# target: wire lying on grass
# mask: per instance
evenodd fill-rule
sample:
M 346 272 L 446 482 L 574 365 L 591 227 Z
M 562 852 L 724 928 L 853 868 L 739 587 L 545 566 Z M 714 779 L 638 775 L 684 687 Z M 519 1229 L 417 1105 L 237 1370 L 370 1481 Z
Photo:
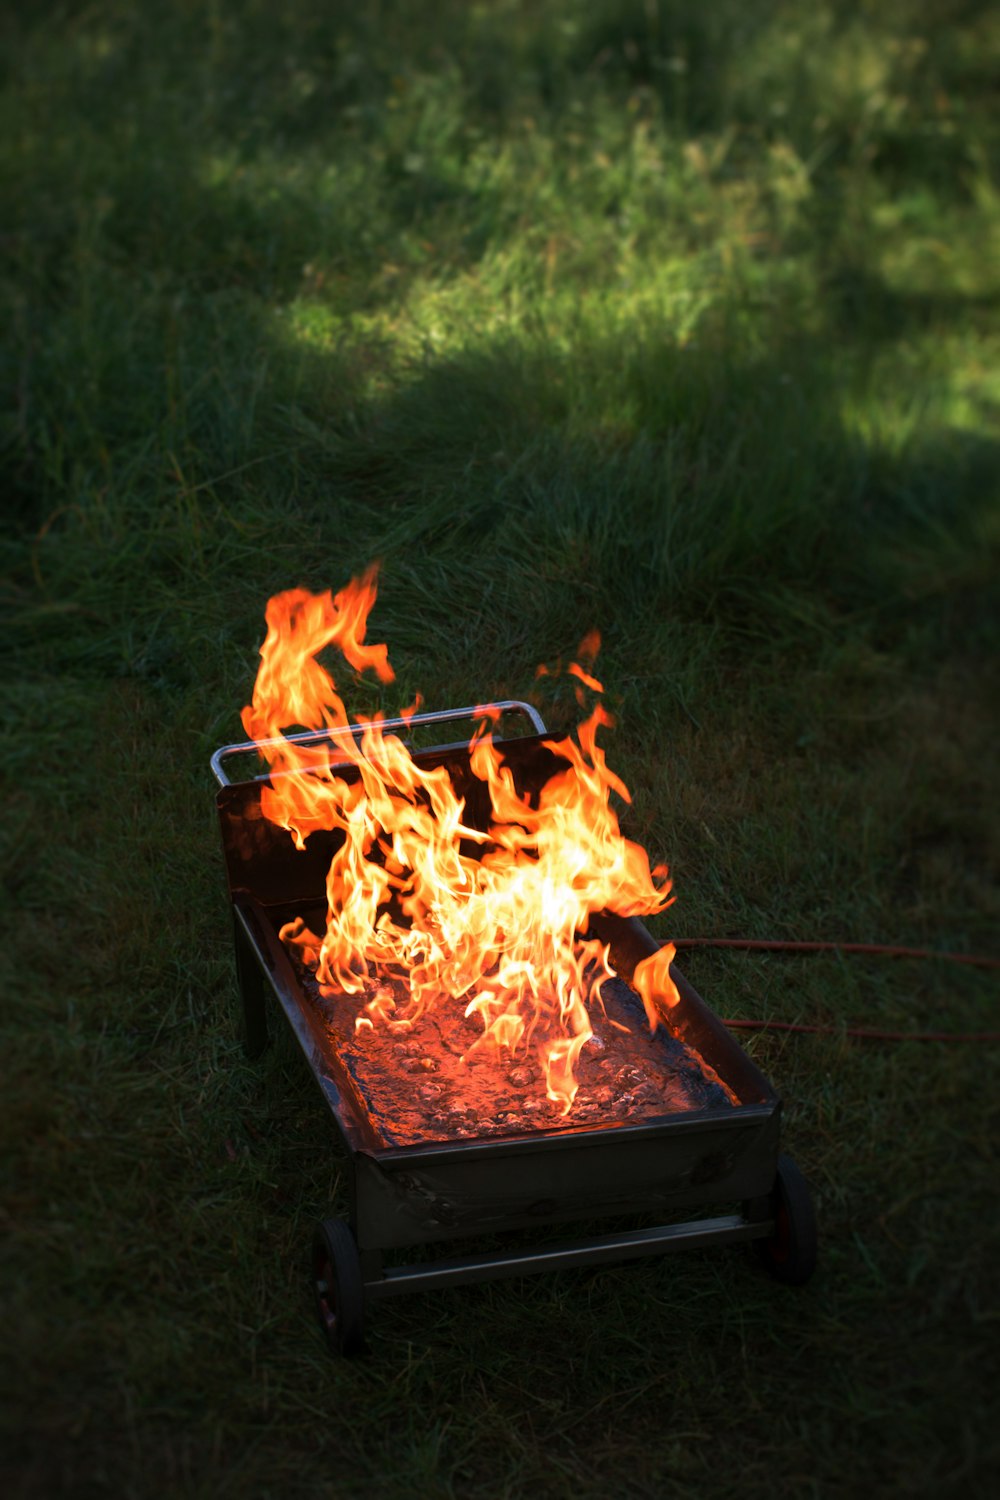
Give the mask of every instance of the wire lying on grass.
M 677 951 L 701 948 L 710 948 L 807 954 L 840 953 L 926 960 L 937 959 L 988 969 L 1000 969 L 1000 959 L 985 956 L 953 953 L 880 944 L 712 938 L 673 939 Z M 1000 1042 L 1000 1031 L 956 1032 L 926 1031 L 897 1031 L 878 1028 L 842 1027 L 828 1025 L 766 1020 L 723 1018 L 724 1024 L 732 1029 L 837 1035 L 841 1034 L 862 1040 L 960 1042 Z

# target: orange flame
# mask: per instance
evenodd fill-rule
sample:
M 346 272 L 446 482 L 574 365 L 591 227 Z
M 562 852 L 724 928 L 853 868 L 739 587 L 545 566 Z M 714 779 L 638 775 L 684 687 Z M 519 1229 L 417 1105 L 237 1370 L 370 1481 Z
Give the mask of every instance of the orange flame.
M 543 1066 L 547 1097 L 568 1114 L 577 1091 L 575 1063 L 592 1035 L 588 1005 L 600 999 L 600 985 L 611 973 L 607 945 L 583 935 L 591 914 L 607 909 L 625 916 L 659 913 L 670 904 L 670 881 L 663 865 L 651 873 L 645 850 L 623 837 L 609 797 L 612 790 L 629 802 L 628 788 L 608 767 L 596 733 L 614 721 L 598 701 L 572 738 L 544 742 L 565 763 L 533 798 L 519 792 L 489 729 L 496 715 L 485 707 L 469 748 L 471 772 L 488 790 L 491 813 L 486 833 L 464 822 L 465 807 L 445 769 L 417 766 L 399 737 L 381 731 L 382 715 L 360 733 L 344 733 L 337 756 L 357 769 L 350 779 L 331 769 L 329 747 L 294 744 L 284 734 L 291 726 L 348 730 L 349 720 L 333 679 L 316 657 L 333 644 L 359 672 L 371 668 L 384 683 L 394 680 L 385 645 L 365 645 L 366 622 L 376 596 L 375 566 L 334 595 L 291 590 L 271 598 L 253 699 L 241 719 L 271 769 L 260 800 L 265 816 L 290 831 L 300 849 L 311 832 L 324 828 L 342 834 L 327 875 L 328 918 L 325 934 L 312 934 L 299 918 L 282 928 L 282 940 L 297 947 L 324 987 L 369 998 L 355 1026 L 359 1034 L 378 1025 L 408 1031 L 430 1006 L 458 1004 L 483 1027 L 473 1046 L 487 1045 L 505 1054 L 534 1045 Z M 635 980 L 653 1028 L 659 1019 L 653 995 L 676 999 L 668 970 L 674 951 L 665 949 L 637 967 Z M 593 674 L 573 662 L 569 672 L 594 695 L 604 691 Z M 398 1008 L 387 979 L 406 979 L 410 1002 Z M 601 642 L 591 631 L 579 652 L 590 667 Z

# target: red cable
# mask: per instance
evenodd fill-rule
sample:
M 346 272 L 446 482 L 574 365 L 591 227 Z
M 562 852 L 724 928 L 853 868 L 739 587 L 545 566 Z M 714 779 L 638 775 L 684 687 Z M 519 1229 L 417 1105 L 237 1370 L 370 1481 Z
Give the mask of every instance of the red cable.
M 839 952 L 885 956 L 899 958 L 938 959 L 991 969 L 1000 969 L 1000 959 L 988 957 L 886 945 L 811 941 L 790 942 L 766 940 L 710 938 L 673 939 L 676 950 L 710 947 L 742 950 L 805 953 Z M 732 1029 L 842 1035 L 872 1040 L 905 1041 L 939 1041 L 1000 1042 L 1000 1032 L 902 1032 L 870 1028 L 849 1028 L 777 1021 L 723 1018 L 723 1023 Z
M 746 950 L 805 953 L 841 952 L 927 960 L 938 959 L 989 969 L 1000 969 L 1000 958 L 885 945 L 838 942 L 790 942 L 770 940 L 711 938 L 672 939 L 677 950 L 699 947 L 708 947 Z
M 900 1032 L 888 1030 L 863 1028 L 841 1028 L 833 1026 L 792 1023 L 769 1020 L 750 1020 L 723 1018 L 723 1024 L 733 1029 L 779 1031 L 851 1036 L 857 1038 L 896 1041 L 916 1040 L 921 1041 L 942 1041 L 995 1042 L 1000 1040 L 1000 1032 Z

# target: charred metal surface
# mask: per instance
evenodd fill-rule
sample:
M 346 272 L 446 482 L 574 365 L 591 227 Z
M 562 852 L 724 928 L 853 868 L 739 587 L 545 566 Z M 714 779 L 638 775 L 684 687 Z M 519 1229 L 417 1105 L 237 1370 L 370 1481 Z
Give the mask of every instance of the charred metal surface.
M 341 835 L 323 831 L 311 834 L 300 851 L 289 832 L 265 818 L 261 809 L 261 780 L 226 785 L 216 794 L 230 893 L 246 892 L 266 906 L 284 905 L 290 908 L 322 899 L 327 871 Z M 446 765 L 458 795 L 466 800 L 464 819 L 470 828 L 488 829 L 491 809 L 488 787 L 471 773 L 467 747 L 442 749 L 414 752 L 413 761 L 423 767 Z M 512 766 L 519 789 L 535 795 L 553 774 L 568 763 L 548 749 L 541 736 L 528 736 L 503 744 L 505 760 Z M 357 768 L 348 764 L 337 771 L 346 782 L 357 780 Z M 474 855 L 478 850 L 470 844 L 463 852 Z

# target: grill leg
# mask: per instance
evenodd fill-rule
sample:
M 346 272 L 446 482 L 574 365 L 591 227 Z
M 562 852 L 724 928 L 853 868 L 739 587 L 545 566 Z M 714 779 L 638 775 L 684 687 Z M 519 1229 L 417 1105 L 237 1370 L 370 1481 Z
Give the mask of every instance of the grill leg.
M 383 1254 L 378 1248 L 370 1248 L 359 1251 L 362 1274 L 366 1283 L 375 1283 L 382 1279 L 384 1271 Z
M 240 923 L 234 916 L 234 929 L 236 970 L 242 1005 L 242 1038 L 245 1051 L 249 1059 L 255 1059 L 261 1055 L 268 1045 L 268 1034 L 265 1001 L 265 989 L 263 976 Z

